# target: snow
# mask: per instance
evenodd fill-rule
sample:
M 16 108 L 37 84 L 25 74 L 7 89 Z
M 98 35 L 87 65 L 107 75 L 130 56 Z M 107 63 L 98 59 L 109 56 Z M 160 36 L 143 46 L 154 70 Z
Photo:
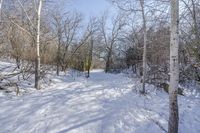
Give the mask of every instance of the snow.
M 139 94 L 137 90 L 141 87 L 137 78 L 130 78 L 124 74 L 106 74 L 101 70 L 93 70 L 89 79 L 85 78 L 83 73 L 79 73 L 71 70 L 66 73 L 61 73 L 61 76 L 56 76 L 54 71 L 53 73 L 47 75 L 48 84 L 44 85 L 42 90 L 34 90 L 31 81 L 23 82 L 20 87 L 26 87 L 26 93 L 23 93 L 19 96 L 11 95 L 7 96 L 0 92 L 0 133 L 67 133 L 136 133 L 147 133 L 145 132 L 154 133 L 165 133 L 168 125 L 168 94 L 162 91 L 158 91 L 153 85 L 147 85 L 148 90 L 148 94 L 144 96 Z M 192 94 L 184 96 L 179 96 L 179 133 L 200 133 L 200 100 L 199 95 L 192 96 Z M 29 83 L 31 86 L 24 86 Z M 11 66 L 5 63 L 0 63 L 2 64 Z

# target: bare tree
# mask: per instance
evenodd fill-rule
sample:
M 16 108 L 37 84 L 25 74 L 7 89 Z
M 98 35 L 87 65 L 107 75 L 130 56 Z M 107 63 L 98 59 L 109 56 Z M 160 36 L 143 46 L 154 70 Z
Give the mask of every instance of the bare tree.
M 65 39 L 63 49 L 64 47 L 64 50 L 61 56 L 61 60 L 60 65 L 61 63 L 62 70 L 67 70 L 65 69 L 69 66 L 69 62 L 71 58 L 69 57 L 71 57 L 69 52 L 70 46 L 74 45 L 76 40 L 77 32 L 79 28 L 81 20 L 82 20 L 81 15 L 77 13 L 75 13 L 73 14 L 68 16 L 64 21 L 64 35 L 63 35 Z M 77 51 L 75 49 L 75 51 L 71 53 L 73 54 L 73 53 Z M 82 42 L 80 46 L 83 44 Z
M 200 50 L 200 35 L 198 15 L 198 4 L 196 4 L 200 1 L 198 0 L 188 0 L 190 1 L 185 0 L 181 0 L 181 2 L 183 2 L 185 6 L 185 11 L 183 12 L 181 12 L 181 19 L 183 19 L 182 23 L 183 22 L 187 22 L 187 25 L 189 25 L 191 33 L 185 32 L 183 33 L 189 34 L 186 36 L 191 36 L 184 41 L 191 42 L 192 42 L 192 46 L 191 47 L 194 54 L 195 57 L 196 55 L 196 59 L 199 60 Z M 192 37 L 194 34 L 194 38 Z M 184 29 L 186 29 L 185 27 Z M 184 28 L 184 25 L 183 26 Z
M 91 35 L 90 40 L 89 52 L 88 56 L 87 67 L 86 66 L 87 72 L 87 76 L 85 77 L 89 78 L 90 76 L 90 71 L 92 63 L 92 58 L 93 60 L 92 56 L 93 58 L 93 54 L 94 40 L 93 35 Z
M 37 29 L 36 38 L 37 36 L 36 41 L 36 53 L 37 55 L 36 60 L 35 75 L 35 87 L 36 89 L 40 89 L 40 32 L 41 16 L 42 4 L 43 0 L 39 0 L 39 3 L 37 13 Z
M 87 73 L 86 77 L 89 78 L 90 76 L 90 70 L 92 65 L 93 55 L 93 51 L 95 38 L 94 34 L 98 29 L 99 28 L 98 25 L 96 18 L 91 18 L 90 22 L 87 29 L 88 29 L 88 32 L 91 33 L 88 45 L 88 50 L 86 60 L 86 69 Z
M 169 115 L 168 132 L 171 133 L 178 133 L 178 125 L 179 121 L 178 110 L 178 101 L 177 97 L 179 80 L 179 61 L 178 57 L 179 43 L 179 1 L 177 0 L 171 0 L 171 28 L 170 47 L 170 77 L 169 96 Z
M 22 41 L 20 39 L 22 38 L 20 33 L 16 27 L 12 24 L 10 26 L 10 30 L 9 30 L 7 35 L 8 37 L 9 43 L 11 44 L 12 50 L 11 54 L 12 56 L 16 61 L 17 68 L 20 69 L 20 60 L 22 56 L 23 51 L 22 50 L 23 45 L 22 47 Z M 18 31 L 18 35 L 17 33 Z
M 144 41 L 143 50 L 143 75 L 142 82 L 143 82 L 142 87 L 143 89 L 142 88 L 142 93 L 145 93 L 145 88 L 146 74 L 146 67 L 147 63 L 146 60 L 147 46 L 147 32 L 146 23 L 146 19 L 144 7 L 144 0 L 140 0 L 141 9 L 143 24 L 143 36 L 144 40 L 142 41 Z
M 14 6 L 16 3 L 14 2 L 17 2 L 22 10 L 22 17 L 21 19 L 25 19 L 23 15 L 25 15 L 27 21 L 26 25 L 23 20 L 22 20 L 22 24 L 18 23 L 14 18 L 16 18 L 5 14 L 4 12 L 4 14 L 10 22 L 18 28 L 29 36 L 31 41 L 31 45 L 30 49 L 35 50 L 36 50 L 34 54 L 35 55 L 32 55 L 35 60 L 35 88 L 40 89 L 40 53 L 40 29 L 41 19 L 40 21 L 43 0 L 39 0 L 38 3 L 38 9 L 34 8 L 34 6 L 32 7 L 28 10 L 25 8 L 24 2 L 23 4 L 20 0 L 16 0 L 18 1 L 13 1 L 14 3 L 13 2 Z M 37 1 L 32 1 L 33 6 L 34 5 L 36 5 Z M 36 15 L 33 13 L 32 12 L 33 10 L 38 14 Z M 30 4 L 32 2 L 27 1 L 27 3 L 29 3 Z M 33 48 L 34 44 L 36 46 Z M 35 21 L 36 19 L 36 23 Z
M 108 72 L 109 71 L 111 66 L 110 67 L 112 60 L 112 54 L 114 45 L 116 44 L 118 40 L 123 27 L 125 26 L 125 23 L 122 16 L 120 15 L 117 16 L 117 17 L 113 19 L 112 27 L 109 35 L 108 31 L 106 29 L 106 16 L 103 16 L 101 20 L 100 25 L 101 28 L 100 28 L 103 39 L 103 41 L 106 47 L 106 53 L 107 51 L 106 60 L 105 72 Z
M 134 0 L 124 0 L 126 1 L 118 0 L 114 0 L 113 2 L 119 7 L 122 11 L 129 12 L 132 14 L 133 13 L 140 12 L 142 16 L 142 20 L 143 26 L 142 25 L 143 33 L 143 65 L 142 72 L 143 70 L 142 79 L 142 88 L 141 93 L 145 93 L 145 89 L 146 75 L 147 72 L 146 67 L 147 63 L 146 59 L 147 45 L 147 29 L 146 22 L 147 24 L 146 17 L 147 12 L 145 10 L 145 0 L 139 0 L 139 4 L 138 1 Z M 136 6 L 137 5 L 139 6 Z
M 58 39 L 57 43 L 58 41 L 58 46 L 56 47 L 58 47 L 57 51 L 56 64 L 57 67 L 56 72 L 58 76 L 59 74 L 60 69 L 61 55 L 61 48 L 63 37 L 63 29 L 64 31 L 63 26 L 63 22 L 62 24 L 63 19 L 62 21 L 63 17 L 58 13 L 54 14 L 53 15 L 54 25 L 56 29 L 55 29 L 56 31 L 57 41 Z

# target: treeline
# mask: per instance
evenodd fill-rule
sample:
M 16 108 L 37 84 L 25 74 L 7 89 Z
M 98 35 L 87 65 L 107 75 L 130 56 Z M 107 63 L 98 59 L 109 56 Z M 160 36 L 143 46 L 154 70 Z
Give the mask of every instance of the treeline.
M 119 12 L 111 17 L 107 12 L 100 16 L 91 17 L 88 21 L 78 12 L 67 10 L 67 7 L 62 6 L 63 1 L 52 1 L 44 0 L 41 13 L 40 40 L 40 44 L 39 48 L 41 65 L 41 74 L 47 70 L 46 65 L 50 66 L 57 71 L 58 76 L 60 71 L 65 71 L 69 68 L 76 69 L 82 71 L 88 71 L 88 78 L 90 69 L 95 68 L 104 68 L 106 72 L 114 72 L 129 68 L 139 76 L 144 76 L 143 73 L 146 74 L 142 81 L 158 85 L 169 80 L 170 27 L 169 10 L 169 1 L 156 0 L 140 3 L 143 1 L 122 1 L 118 0 L 112 1 L 107 1 L 114 5 Z M 35 62 L 37 59 L 37 39 L 38 9 L 39 1 L 27 0 L 3 0 L 1 8 L 1 15 L 0 54 L 1 58 L 10 58 L 15 59 L 18 69 L 25 69 L 25 66 L 36 67 Z M 180 3 L 181 8 L 180 13 L 180 26 L 179 43 L 180 83 L 189 80 L 193 80 L 200 81 L 199 61 L 200 59 L 200 26 L 200 9 L 199 0 L 181 0 Z M 70 1 L 64 1 L 65 4 Z M 144 48 L 144 43 L 147 46 Z M 32 64 L 27 66 L 27 63 Z M 39 78 L 43 77 L 40 74 Z

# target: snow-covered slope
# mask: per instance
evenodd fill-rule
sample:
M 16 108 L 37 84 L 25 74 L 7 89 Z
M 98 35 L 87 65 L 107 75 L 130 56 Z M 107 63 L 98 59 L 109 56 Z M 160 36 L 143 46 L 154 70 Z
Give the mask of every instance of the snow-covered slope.
M 140 87 L 137 79 L 131 79 L 122 74 L 106 74 L 101 70 L 96 70 L 91 72 L 91 77 L 87 80 L 83 75 L 78 77 L 76 73 L 69 72 L 60 76 L 56 76 L 53 74 L 48 76 L 51 82 L 48 86 L 39 91 L 35 91 L 24 95 L 8 97 L 6 96 L 0 97 L 0 133 L 78 133 L 161 133 L 167 131 L 168 107 L 168 96 L 165 92 L 157 91 L 153 86 L 147 85 L 149 92 L 146 96 L 142 96 L 133 89 Z M 195 97 L 179 96 L 179 104 L 180 120 L 179 133 L 200 133 L 200 97 Z

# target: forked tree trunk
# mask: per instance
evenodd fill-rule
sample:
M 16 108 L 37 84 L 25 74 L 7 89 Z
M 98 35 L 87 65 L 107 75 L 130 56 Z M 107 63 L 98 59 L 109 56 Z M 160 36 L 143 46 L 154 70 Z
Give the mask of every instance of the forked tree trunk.
M 37 12 L 37 29 L 36 38 L 37 36 L 36 45 L 36 55 L 37 53 L 36 57 L 35 76 L 35 87 L 36 89 L 40 89 L 40 24 L 41 14 L 42 4 L 43 0 L 40 0 L 39 3 L 38 9 Z
M 179 1 L 177 0 L 171 0 L 171 28 L 170 47 L 170 77 L 169 96 L 169 116 L 168 129 L 168 133 L 178 133 L 178 125 L 179 121 L 178 108 L 178 101 L 177 97 L 179 80 L 179 62 L 178 58 L 179 40 Z

